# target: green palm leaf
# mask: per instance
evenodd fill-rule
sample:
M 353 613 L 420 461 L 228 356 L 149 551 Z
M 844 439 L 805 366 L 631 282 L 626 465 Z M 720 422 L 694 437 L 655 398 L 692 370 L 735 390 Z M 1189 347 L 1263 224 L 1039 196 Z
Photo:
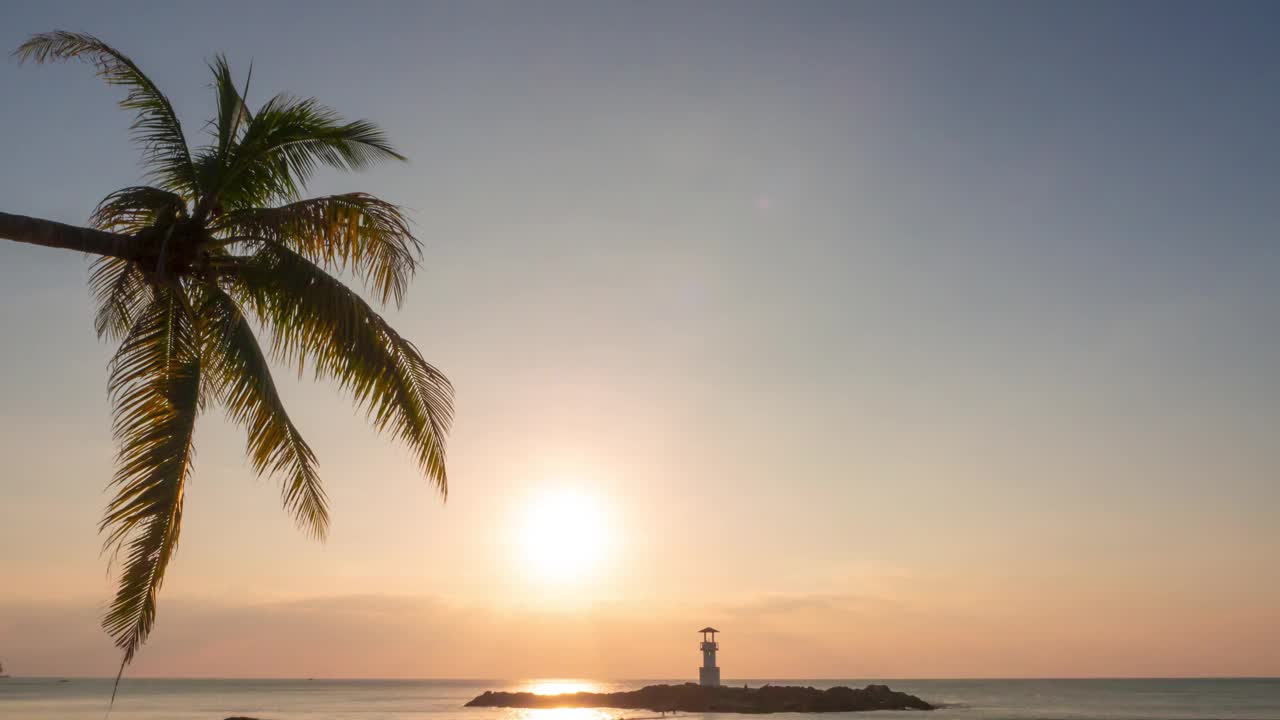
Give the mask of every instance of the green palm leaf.
M 137 113 L 131 128 L 134 138 L 143 148 L 144 160 L 150 169 L 150 174 L 168 189 L 194 198 L 197 192 L 194 169 L 181 125 L 168 99 L 130 58 L 92 35 L 62 31 L 34 35 L 13 52 L 20 62 L 31 61 L 42 63 L 81 59 L 94 64 L 97 74 L 109 84 L 126 87 L 129 92 L 119 106 Z
M 252 117 L 241 93 L 236 87 L 226 56 L 219 53 L 210 64 L 210 69 L 214 76 L 213 87 L 217 96 L 217 116 L 214 122 L 217 154 L 224 158 L 239 136 L 240 132 Z
M 259 108 L 247 125 L 242 136 L 230 152 L 225 165 L 205 202 L 232 208 L 255 207 L 278 201 L 294 201 L 319 166 L 324 165 L 341 170 L 361 169 L 381 160 L 406 159 L 392 148 L 385 134 L 377 125 L 365 120 L 346 122 L 333 110 L 312 99 L 299 100 L 285 95 L 277 95 Z
M 304 200 L 273 208 L 249 208 L 229 213 L 215 225 L 219 231 L 235 236 L 254 237 L 269 240 L 294 250 L 313 261 L 335 270 L 350 270 L 372 287 L 380 302 L 402 304 L 421 252 L 421 244 L 413 235 L 400 208 L 365 193 L 349 193 Z
M 179 538 L 185 488 L 191 469 L 194 424 L 200 408 L 200 359 L 191 315 L 177 288 L 157 287 L 153 299 L 134 324 L 111 362 L 109 389 L 114 409 L 114 432 L 119 445 L 118 468 L 111 485 L 115 492 L 100 527 L 106 535 L 105 548 L 124 558 L 118 591 L 103 620 L 104 626 L 123 652 L 121 674 L 151 631 L 156 613 L 156 598 Z
M 257 473 L 283 476 L 282 497 L 285 506 L 294 516 L 299 526 L 315 537 L 322 538 L 327 534 L 329 519 L 326 497 L 316 467 L 315 456 L 288 415 L 278 394 L 267 359 L 262 352 L 251 328 L 234 299 L 215 286 L 206 286 L 199 313 L 203 329 L 204 367 L 216 399 L 226 410 L 229 417 L 246 429 L 248 436 L 248 454 Z
M 452 387 L 443 374 L 426 362 L 413 344 L 399 335 L 385 320 L 354 292 L 298 253 L 272 244 L 241 265 L 230 278 L 235 290 L 273 335 L 273 349 L 278 359 L 303 371 L 310 363 L 317 378 L 332 378 L 351 393 L 376 429 L 390 433 L 413 449 L 421 469 L 447 495 L 444 441 L 452 418 Z
M 115 340 L 123 338 L 133 326 L 136 319 L 151 299 L 151 286 L 140 264 L 134 261 L 111 257 L 99 257 L 92 265 L 90 277 L 90 288 L 97 301 L 98 307 L 95 317 L 95 330 L 99 338 Z
M 166 190 L 149 186 L 136 186 L 121 189 L 110 194 L 99 203 L 90 218 L 90 224 L 97 229 L 128 234 L 135 234 L 157 226 L 166 226 L 188 216 L 187 203 L 181 196 Z

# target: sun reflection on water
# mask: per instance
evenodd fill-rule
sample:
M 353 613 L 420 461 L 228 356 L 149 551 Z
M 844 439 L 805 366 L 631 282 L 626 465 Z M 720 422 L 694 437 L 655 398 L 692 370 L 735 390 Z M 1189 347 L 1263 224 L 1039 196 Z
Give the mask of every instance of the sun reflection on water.
M 614 720 L 618 717 L 617 712 L 598 708 L 556 708 L 552 709 L 520 709 L 508 716 L 512 720 Z

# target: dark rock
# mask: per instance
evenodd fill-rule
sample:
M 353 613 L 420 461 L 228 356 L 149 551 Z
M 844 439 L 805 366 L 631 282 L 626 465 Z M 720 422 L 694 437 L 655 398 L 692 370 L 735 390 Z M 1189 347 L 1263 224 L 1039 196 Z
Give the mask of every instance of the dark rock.
M 467 703 L 468 707 L 561 708 L 601 707 L 659 711 L 758 713 L 789 712 L 838 712 L 905 709 L 932 710 L 934 706 L 915 696 L 892 690 L 884 685 L 869 685 L 861 689 L 840 686 L 821 691 L 812 687 L 778 686 L 767 685 L 755 689 L 731 687 L 705 687 L 692 683 L 680 685 L 651 685 L 638 690 L 612 693 L 594 693 L 584 692 L 553 695 L 542 695 L 526 692 L 486 692 Z

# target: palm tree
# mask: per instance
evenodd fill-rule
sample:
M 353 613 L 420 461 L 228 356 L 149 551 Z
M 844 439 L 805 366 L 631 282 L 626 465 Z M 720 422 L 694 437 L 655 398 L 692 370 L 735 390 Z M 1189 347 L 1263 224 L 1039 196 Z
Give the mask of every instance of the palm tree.
M 314 100 L 277 95 L 251 112 L 223 55 L 211 61 L 217 116 L 207 125 L 211 143 L 192 149 L 169 101 L 130 58 L 91 35 L 60 31 L 32 36 L 13 53 L 20 62 L 88 61 L 105 81 L 128 91 L 120 106 L 136 114 L 132 135 L 141 146 L 150 184 L 111 192 L 95 209 L 88 228 L 0 212 L 0 238 L 94 254 L 90 286 L 97 303 L 97 336 L 120 342 L 109 365 L 108 387 L 118 454 L 112 497 L 100 525 L 106 553 L 121 560 L 118 589 L 102 623 L 122 652 L 121 675 L 153 628 L 160 586 L 179 539 L 185 487 L 192 473 L 192 433 L 199 413 L 214 402 L 248 432 L 247 453 L 257 473 L 281 478 L 283 503 L 302 530 L 322 540 L 329 526 L 329 512 L 313 452 L 285 410 L 272 377 L 269 358 L 336 382 L 364 409 L 371 424 L 409 445 L 426 477 L 446 495 L 445 438 L 452 415 L 452 389 L 447 379 L 357 294 L 329 272 L 350 272 L 383 304 L 401 304 L 420 256 L 420 247 L 399 207 L 362 192 L 301 199 L 306 183 L 321 165 L 353 171 L 383 160 L 403 160 L 376 125 L 364 120 L 348 122 Z M 269 351 L 258 344 L 256 328 L 270 334 Z

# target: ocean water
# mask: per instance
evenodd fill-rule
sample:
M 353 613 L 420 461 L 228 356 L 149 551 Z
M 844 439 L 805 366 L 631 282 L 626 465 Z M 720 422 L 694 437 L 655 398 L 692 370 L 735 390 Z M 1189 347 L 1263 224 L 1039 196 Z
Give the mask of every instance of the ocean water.
M 602 692 L 632 689 L 666 680 L 598 681 L 582 680 L 317 680 L 125 679 L 110 718 L 114 720 L 221 720 L 235 715 L 276 720 L 621 720 L 655 715 L 646 711 L 597 709 L 548 710 L 464 708 L 464 703 L 485 690 L 526 690 L 548 693 L 584 690 Z M 860 686 L 878 681 L 945 707 L 924 715 L 930 720 L 1280 720 L 1280 679 L 945 680 L 727 680 L 731 683 L 809 685 L 820 688 L 838 685 Z M 0 720 L 104 720 L 112 680 L 95 679 L 15 678 L 0 680 Z M 809 714 L 770 714 L 771 720 L 902 718 L 903 712 Z M 684 717 L 729 720 L 750 716 L 680 714 Z

